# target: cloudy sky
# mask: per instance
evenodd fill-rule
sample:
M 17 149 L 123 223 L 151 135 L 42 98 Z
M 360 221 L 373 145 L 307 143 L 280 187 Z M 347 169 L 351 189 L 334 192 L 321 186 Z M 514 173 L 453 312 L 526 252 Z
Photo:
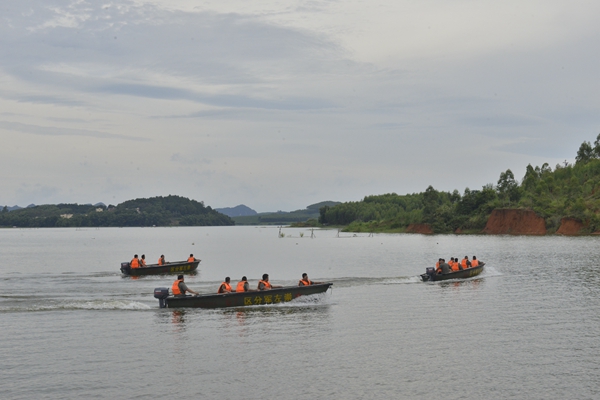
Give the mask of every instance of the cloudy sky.
M 431 184 L 438 190 L 473 189 L 497 182 L 500 172 L 510 168 L 521 179 L 528 164 L 572 162 L 582 140 L 593 141 L 600 132 L 600 1 L 517 0 L 495 1 L 396 0 L 384 1 L 167 0 L 105 1 L 18 0 L 0 4 L 0 204 L 19 205 L 68 202 L 116 204 L 133 198 L 175 194 L 202 201 L 213 207 L 231 207 L 242 203 L 258 211 L 295 210 L 323 200 L 356 201 L 370 194 L 422 192 Z

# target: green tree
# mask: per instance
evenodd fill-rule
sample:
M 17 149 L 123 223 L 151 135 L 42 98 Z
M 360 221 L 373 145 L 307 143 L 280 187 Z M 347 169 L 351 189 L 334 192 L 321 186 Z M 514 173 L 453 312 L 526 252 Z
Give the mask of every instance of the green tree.
M 595 154 L 594 149 L 591 145 L 590 142 L 584 141 L 581 145 L 577 153 L 576 158 L 576 164 L 584 164 L 588 162 L 592 159 L 595 158 Z

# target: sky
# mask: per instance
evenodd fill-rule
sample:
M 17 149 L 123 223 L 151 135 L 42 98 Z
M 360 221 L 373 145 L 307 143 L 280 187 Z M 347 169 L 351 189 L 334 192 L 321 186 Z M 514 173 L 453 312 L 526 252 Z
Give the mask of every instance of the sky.
M 244 204 L 260 212 L 297 210 L 321 201 L 359 201 L 366 196 L 389 193 L 405 194 L 424 191 L 429 185 L 444 191 L 475 189 L 498 182 L 500 173 L 510 168 L 520 180 L 527 166 L 572 162 L 582 141 L 594 141 L 600 132 L 600 2 L 543 0 L 469 1 L 415 0 L 371 1 L 179 0 L 93 1 L 21 0 L 0 3 L 0 205 L 13 205 L 102 202 L 115 205 L 129 199 L 173 195 L 192 198 L 216 209 Z

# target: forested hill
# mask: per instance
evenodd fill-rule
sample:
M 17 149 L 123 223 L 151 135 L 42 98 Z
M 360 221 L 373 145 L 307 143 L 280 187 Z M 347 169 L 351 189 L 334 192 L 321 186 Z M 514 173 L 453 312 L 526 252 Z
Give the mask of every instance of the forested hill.
M 0 226 L 33 227 L 115 227 L 138 226 L 203 226 L 234 225 L 233 221 L 228 216 L 221 214 L 200 202 L 179 196 L 170 195 L 166 197 L 145 198 L 126 201 L 116 206 L 99 206 L 71 204 L 44 205 L 21 209 L 9 212 L 6 206 L 0 213 Z
M 583 222 L 584 230 L 580 233 L 588 233 L 600 231 L 600 134 L 594 143 L 583 142 L 577 154 L 575 164 L 556 165 L 554 170 L 546 163 L 539 167 L 527 166 L 525 176 L 518 181 L 510 169 L 501 173 L 496 185 L 490 184 L 479 190 L 471 190 L 467 187 L 462 194 L 457 190 L 450 192 L 437 191 L 431 186 L 421 193 L 403 195 L 391 194 L 368 196 L 361 201 L 343 203 L 338 206 L 321 208 L 319 222 L 323 224 L 338 225 L 347 225 L 347 231 L 393 231 L 402 232 L 411 224 L 428 224 L 435 233 L 466 232 L 479 232 L 484 228 L 493 209 L 508 208 L 530 209 L 545 219 L 548 232 L 556 231 L 563 217 L 570 217 Z

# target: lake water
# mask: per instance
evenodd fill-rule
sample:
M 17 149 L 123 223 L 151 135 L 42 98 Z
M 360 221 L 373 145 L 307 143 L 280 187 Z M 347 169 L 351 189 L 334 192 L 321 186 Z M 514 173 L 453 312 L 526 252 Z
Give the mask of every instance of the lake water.
M 158 398 L 283 399 L 317 398 L 336 399 L 390 398 L 405 399 L 600 399 L 600 281 L 597 238 L 426 235 L 354 235 L 333 230 L 314 230 L 285 228 L 281 239 L 277 227 L 194 227 L 188 228 L 0 229 L 0 375 L 1 397 L 8 399 Z M 120 275 L 119 263 L 130 260 L 134 253 L 145 254 L 153 264 L 162 253 L 169 261 L 183 260 L 191 253 L 202 260 L 197 275 L 185 278 L 191 289 L 213 293 L 226 275 L 235 283 L 246 274 L 254 287 L 262 273 L 269 273 L 272 283 L 282 285 L 296 284 L 303 271 L 313 280 L 333 282 L 333 289 L 326 294 L 282 304 L 235 309 L 159 309 L 152 289 L 173 284 L 174 276 L 131 278 Z M 487 263 L 483 275 L 466 281 L 422 283 L 418 276 L 440 257 L 474 255 Z

